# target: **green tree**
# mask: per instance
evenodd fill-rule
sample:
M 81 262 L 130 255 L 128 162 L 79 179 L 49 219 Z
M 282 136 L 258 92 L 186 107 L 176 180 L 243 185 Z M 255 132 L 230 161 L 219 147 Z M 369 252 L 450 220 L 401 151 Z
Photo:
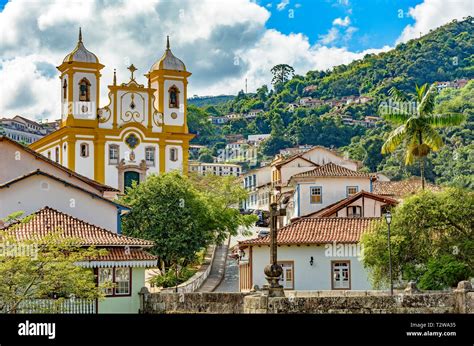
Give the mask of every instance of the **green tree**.
M 272 81 L 272 83 L 274 86 L 279 84 L 283 84 L 287 82 L 294 74 L 294 68 L 286 64 L 278 64 L 271 69 L 271 72 L 273 76 Z
M 436 85 L 431 85 L 425 84 L 420 87 L 416 86 L 416 93 L 411 101 L 402 91 L 395 88 L 390 89 L 390 94 L 396 104 L 382 106 L 380 109 L 384 119 L 399 126 L 391 132 L 381 149 L 382 154 L 387 154 L 392 152 L 403 143 L 405 147 L 405 164 L 412 164 L 417 157 L 420 164 L 420 171 L 422 183 L 422 187 L 424 190 L 424 169 L 426 156 L 432 151 L 437 151 L 443 146 L 443 140 L 435 128 L 460 125 L 465 119 L 465 115 L 457 113 L 434 114 Z
M 248 226 L 248 218 L 237 216 L 238 210 L 229 208 L 229 200 L 237 205 L 242 195 L 233 195 L 236 183 L 217 176 L 212 184 L 206 182 L 209 177 L 202 177 L 204 183 L 198 184 L 199 177 L 191 178 L 181 175 L 177 171 L 158 175 L 151 175 L 143 182 L 128 189 L 126 195 L 122 198 L 122 202 L 131 207 L 132 211 L 125 216 L 123 224 L 124 234 L 154 241 L 155 245 L 151 250 L 161 261 L 163 273 L 168 269 L 173 270 L 178 264 L 185 267 L 196 259 L 196 254 L 211 244 L 218 242 L 230 234 L 234 234 L 239 226 Z M 229 193 L 224 190 L 220 189 L 229 189 Z
M 396 284 L 399 278 L 404 282 L 414 280 L 419 282 L 420 289 L 439 289 L 455 286 L 459 280 L 467 280 L 474 275 L 474 222 L 471 214 L 474 207 L 474 193 L 467 190 L 448 188 L 441 192 L 422 191 L 406 199 L 392 211 L 391 236 L 393 275 Z M 363 255 L 364 266 L 368 268 L 375 287 L 386 287 L 389 281 L 388 268 L 387 225 L 383 219 L 375 225 L 373 230 L 366 233 L 362 236 Z
M 204 148 L 200 150 L 198 159 L 200 162 L 207 163 L 212 163 L 214 162 L 214 158 L 211 150 L 207 148 Z
M 6 313 L 14 313 L 21 303 L 27 300 L 42 299 L 55 297 L 54 304 L 48 307 L 42 307 L 40 312 L 47 313 L 55 312 L 66 299 L 71 297 L 87 299 L 102 299 L 104 295 L 102 289 L 110 285 L 96 286 L 93 270 L 76 265 L 77 262 L 88 260 L 107 253 L 107 250 L 99 250 L 92 248 L 84 248 L 78 239 L 67 239 L 61 236 L 61 230 L 59 229 L 39 239 L 19 241 L 15 234 L 15 225 L 8 229 L 0 232 L 0 242 L 5 245 L 0 262 L 0 311 Z M 24 213 L 20 212 L 4 221 L 10 222 L 21 217 Z M 32 217 L 28 217 L 18 222 L 25 222 Z M 16 253 L 15 249 L 23 249 Z

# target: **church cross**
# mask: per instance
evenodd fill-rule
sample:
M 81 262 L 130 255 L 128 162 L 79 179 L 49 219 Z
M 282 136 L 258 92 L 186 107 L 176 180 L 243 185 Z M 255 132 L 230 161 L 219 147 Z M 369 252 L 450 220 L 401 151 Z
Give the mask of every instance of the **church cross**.
M 132 63 L 127 69 L 131 71 L 131 80 L 134 80 L 134 73 L 137 69 Z

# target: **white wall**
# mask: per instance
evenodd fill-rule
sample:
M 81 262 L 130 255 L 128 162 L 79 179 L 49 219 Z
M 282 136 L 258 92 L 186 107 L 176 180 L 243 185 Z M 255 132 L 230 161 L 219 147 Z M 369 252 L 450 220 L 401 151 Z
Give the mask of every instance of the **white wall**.
M 172 80 L 164 80 L 164 103 L 163 107 L 164 113 L 164 125 L 182 126 L 184 123 L 184 105 L 185 99 L 184 101 L 185 94 L 184 89 L 184 85 L 182 81 Z M 180 108 L 169 108 L 169 95 L 168 91 L 174 84 L 179 90 L 179 100 Z M 171 115 L 173 112 L 177 114 L 177 118 L 175 119 L 172 118 Z
M 350 266 L 351 290 L 364 290 L 371 289 L 367 271 L 364 269 L 362 261 L 359 261 L 358 257 L 353 257 L 325 256 L 325 245 L 313 245 L 309 246 L 305 245 L 298 246 L 295 245 L 291 246 L 278 246 L 278 261 L 294 261 L 294 286 L 295 290 L 331 290 L 331 282 L 332 278 L 331 267 L 331 260 L 350 260 Z M 252 249 L 252 275 L 253 285 L 257 285 L 261 287 L 268 282 L 265 279 L 264 270 L 265 266 L 269 264 L 269 246 L 264 246 L 260 247 L 254 246 Z M 309 264 L 311 256 L 314 260 L 313 266 Z M 250 250 L 246 249 L 246 253 Z
M 24 211 L 26 216 L 46 206 L 50 207 L 90 223 L 97 226 L 105 228 L 113 232 L 117 233 L 117 208 L 112 204 L 98 198 L 94 198 L 89 194 L 72 187 L 67 187 L 63 183 L 42 175 L 36 175 L 11 185 L 7 188 L 0 189 L 0 218 L 3 218 L 16 211 Z
M 380 217 L 382 216 L 381 212 L 381 208 L 385 203 L 378 201 L 365 197 L 363 203 L 361 198 L 357 199 L 357 200 L 350 204 L 346 207 L 338 211 L 337 214 L 332 215 L 332 217 L 347 217 L 347 207 L 352 206 L 361 206 L 362 211 L 363 213 L 363 217 Z
M 75 118 L 79 119 L 83 119 L 92 120 L 96 119 L 96 109 L 98 108 L 98 104 L 96 99 L 97 93 L 97 78 L 94 72 L 75 72 L 73 80 L 73 102 L 74 100 L 73 109 L 73 113 Z M 85 102 L 79 101 L 79 83 L 82 78 L 87 78 L 90 83 L 90 102 Z M 86 106 L 88 110 L 86 112 L 82 112 L 82 106 Z
M 173 170 L 177 170 L 182 171 L 183 167 L 183 151 L 181 145 L 176 145 L 168 144 L 166 145 L 165 154 L 165 162 L 166 172 L 169 172 Z M 170 149 L 175 147 L 178 151 L 178 160 L 176 161 L 171 161 L 170 156 Z
M 344 160 L 344 159 L 329 151 L 322 148 L 317 148 L 310 150 L 302 155 L 302 156 L 319 165 L 323 165 L 331 162 L 340 166 L 342 166 L 352 170 L 357 170 L 357 164 L 354 162 L 348 160 Z
M 299 207 L 295 208 L 295 215 L 292 216 L 294 217 L 302 216 L 322 209 L 347 197 L 347 186 L 357 186 L 359 193 L 361 190 L 370 191 L 370 178 L 362 178 L 356 177 L 352 178 L 348 177 L 343 177 L 341 178 L 316 178 L 310 182 L 300 182 L 296 185 L 299 186 L 299 194 L 296 194 L 296 198 L 295 202 Z M 310 187 L 318 187 L 322 187 L 322 203 L 314 204 L 310 203 Z M 299 208 L 299 216 L 296 212 Z
M 310 163 L 305 160 L 298 158 L 282 166 L 280 172 L 281 170 L 281 180 L 283 184 L 287 184 L 287 183 L 292 176 L 296 174 L 305 172 L 310 171 L 316 168 L 316 166 Z
M 90 139 L 86 139 L 78 138 L 75 143 L 75 158 L 76 156 L 75 165 L 75 171 L 78 173 L 91 179 L 94 179 L 94 142 Z M 89 148 L 89 153 L 88 157 L 81 157 L 80 152 L 80 147 L 82 143 L 88 144 Z

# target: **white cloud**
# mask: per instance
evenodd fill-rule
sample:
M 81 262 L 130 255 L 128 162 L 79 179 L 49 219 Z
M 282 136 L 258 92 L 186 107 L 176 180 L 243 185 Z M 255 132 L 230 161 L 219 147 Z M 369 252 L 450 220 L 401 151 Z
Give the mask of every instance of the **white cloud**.
M 335 25 L 343 26 L 344 27 L 348 26 L 351 22 L 349 16 L 344 17 L 346 18 L 338 18 L 334 19 L 332 24 Z
M 277 3 L 277 7 L 278 11 L 281 11 L 285 9 L 289 3 L 291 1 L 287 0 L 282 0 L 278 5 Z
M 214 0 L 191 2 L 149 1 L 96 2 L 92 1 L 66 2 L 60 0 L 39 3 L 13 0 L 7 4 L 0 16 L 0 115 L 10 117 L 19 114 L 33 118 L 46 118 L 53 119 L 59 117 L 60 85 L 56 68 L 76 44 L 78 27 L 82 26 L 85 46 L 97 55 L 106 67 L 102 70 L 101 87 L 101 107 L 107 100 L 107 86 L 112 83 L 113 68 L 117 69 L 118 83 L 127 82 L 129 75 L 128 66 L 131 62 L 139 69 L 136 74 L 140 83 L 147 84 L 143 76 L 164 51 L 166 35 L 170 34 L 173 53 L 184 61 L 189 71 L 193 73 L 189 81 L 189 95 L 235 94 L 244 87 L 244 82 L 247 77 L 249 91 L 253 91 L 263 84 L 269 84 L 271 80 L 270 68 L 277 64 L 284 63 L 291 64 L 300 75 L 312 69 L 325 69 L 357 59 L 372 51 L 353 53 L 344 48 L 327 47 L 321 44 L 311 45 L 307 37 L 301 34 L 286 35 L 274 30 L 265 29 L 265 24 L 271 14 L 265 8 L 250 0 L 236 0 L 219 7 Z
M 426 34 L 431 30 L 452 20 L 474 15 L 474 0 L 453 0 L 449 1 L 443 0 L 424 0 L 424 2 L 408 10 L 409 14 L 415 21 L 414 25 L 409 25 L 405 27 L 397 42 L 405 42 L 411 39 L 419 37 L 420 33 Z
M 324 35 L 320 35 L 320 42 L 323 44 L 329 44 L 334 42 L 339 39 L 340 35 L 340 34 L 339 30 L 335 27 L 332 27 L 328 32 L 328 33 Z

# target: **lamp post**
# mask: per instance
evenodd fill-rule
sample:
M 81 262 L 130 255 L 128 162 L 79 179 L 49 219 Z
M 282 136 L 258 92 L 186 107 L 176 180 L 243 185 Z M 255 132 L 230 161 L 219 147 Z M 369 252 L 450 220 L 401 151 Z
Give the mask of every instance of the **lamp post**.
M 389 260 L 389 267 L 390 287 L 390 295 L 393 296 L 393 287 L 392 268 L 391 250 L 390 233 L 390 226 L 392 218 L 390 211 L 389 211 L 385 214 L 385 218 L 388 228 L 388 240 Z
M 266 280 L 269 282 L 268 289 L 268 295 L 272 297 L 279 297 L 284 296 L 283 286 L 279 285 L 279 279 L 283 271 L 282 267 L 278 264 L 277 259 L 277 218 L 279 214 L 278 204 L 274 202 L 270 204 L 270 264 L 265 267 L 264 272 L 266 276 Z

